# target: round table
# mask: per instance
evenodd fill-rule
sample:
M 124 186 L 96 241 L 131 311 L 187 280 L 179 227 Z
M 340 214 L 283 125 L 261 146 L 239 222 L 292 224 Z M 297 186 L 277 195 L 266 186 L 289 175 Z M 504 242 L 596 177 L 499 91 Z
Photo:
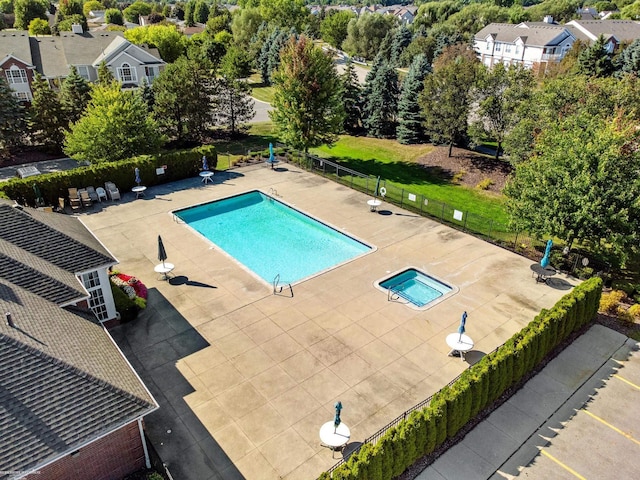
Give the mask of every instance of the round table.
M 452 356 L 457 356 L 454 352 L 458 352 L 462 360 L 464 361 L 464 353 L 470 351 L 474 347 L 474 343 L 472 339 L 467 335 L 456 332 L 449 334 L 446 338 L 446 342 L 448 346 L 452 349 L 449 355 Z
M 146 186 L 136 186 L 132 188 L 132 192 L 136 194 L 136 198 L 141 198 L 139 197 L 144 196 L 144 193 L 147 188 Z
M 329 421 L 321 426 L 319 434 L 321 440 L 324 445 L 332 449 L 332 451 L 340 450 L 341 451 L 348 442 L 350 438 L 350 428 L 343 422 L 336 428 L 333 421 Z
M 368 200 L 367 203 L 369 205 L 370 209 L 370 211 L 375 212 L 377 209 L 382 203 L 383 202 L 377 199 L 370 199 L 372 200 Z
M 155 272 L 162 275 L 162 280 L 167 280 L 169 277 L 169 275 L 175 267 L 174 264 L 168 262 L 164 262 L 155 266 L 154 269 Z
M 532 271 L 532 276 L 536 274 L 536 282 L 545 283 L 548 278 L 556 274 L 556 270 L 551 267 L 542 267 L 538 262 L 529 266 Z
M 203 171 L 199 173 L 199 176 L 202 177 L 202 182 L 205 184 L 212 182 L 211 178 L 214 174 L 214 172 L 212 171 Z

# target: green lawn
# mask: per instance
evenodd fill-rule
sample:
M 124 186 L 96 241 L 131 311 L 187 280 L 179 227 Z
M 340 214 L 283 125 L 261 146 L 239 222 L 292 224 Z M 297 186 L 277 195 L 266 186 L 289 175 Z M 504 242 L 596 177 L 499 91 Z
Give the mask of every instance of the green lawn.
M 505 210 L 503 197 L 483 191 L 455 184 L 432 169 L 427 169 L 416 163 L 416 159 L 430 151 L 433 147 L 429 145 L 402 145 L 393 140 L 388 140 L 360 137 L 342 136 L 333 148 L 324 146 L 311 150 L 315 154 L 336 161 L 345 166 L 362 173 L 378 176 L 397 187 L 433 200 L 446 203 L 458 210 L 467 211 L 492 219 L 496 222 L 506 223 L 508 218 Z
M 249 83 L 252 89 L 251 91 L 251 95 L 258 100 L 269 103 L 272 103 L 275 91 L 273 86 L 264 86 L 260 74 L 255 73 L 249 77 Z

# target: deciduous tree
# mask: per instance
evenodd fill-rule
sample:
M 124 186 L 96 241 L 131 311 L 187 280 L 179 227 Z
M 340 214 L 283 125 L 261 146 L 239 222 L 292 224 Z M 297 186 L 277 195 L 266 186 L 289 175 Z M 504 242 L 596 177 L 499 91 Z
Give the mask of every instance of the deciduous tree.
M 263 21 L 262 16 L 257 8 L 242 8 L 239 12 L 232 16 L 231 30 L 237 45 L 243 48 L 248 48 L 254 36 L 258 31 Z
M 344 112 L 339 85 L 339 79 L 331 58 L 323 53 L 321 49 L 314 46 L 312 41 L 303 35 L 298 40 L 292 36 L 281 52 L 281 62 L 273 77 L 275 92 L 273 104 L 274 110 L 268 113 L 276 126 L 276 132 L 284 142 L 306 152 L 311 147 L 334 142 L 343 125 Z
M 329 14 L 321 21 L 320 28 L 320 32 L 322 39 L 334 47 L 340 49 L 347 36 L 347 28 L 350 20 L 356 18 L 355 13 L 345 10 Z
M 588 242 L 594 250 L 602 250 L 615 255 L 623 262 L 630 254 L 637 251 L 640 213 L 640 184 L 637 180 L 637 173 L 640 169 L 639 133 L 635 122 L 629 122 L 622 114 L 615 117 L 595 117 L 582 112 L 561 119 L 541 132 L 535 142 L 535 155 L 516 166 L 515 175 L 505 188 L 512 225 L 540 236 L 551 235 L 564 239 L 570 247 L 575 240 Z
M 124 21 L 122 13 L 119 9 L 113 8 L 105 10 L 105 20 L 107 24 L 123 25 Z
M 420 102 L 423 109 L 426 130 L 432 140 L 449 144 L 448 156 L 451 156 L 453 145 L 464 143 L 467 137 L 467 125 L 470 106 L 472 98 L 471 93 L 475 84 L 477 70 L 479 62 L 474 52 L 462 43 L 446 48 L 434 64 L 434 72 L 425 78 L 425 87 L 420 98 Z
M 221 77 L 217 83 L 217 124 L 225 127 L 230 134 L 234 136 L 246 129 L 246 124 L 255 116 L 254 101 L 250 95 L 250 88 L 245 81 L 225 77 Z
M 365 14 L 355 19 L 351 19 L 348 25 L 347 31 L 348 31 L 347 37 L 343 43 L 343 49 L 351 55 L 371 59 L 375 57 L 383 40 L 387 34 L 395 25 L 396 21 L 395 17 L 390 15 L 372 14 Z
M 64 152 L 76 160 L 87 160 L 94 163 L 124 159 L 143 154 L 155 153 L 164 142 L 153 116 L 148 115 L 146 107 L 140 96 L 134 92 L 121 90 L 120 85 L 114 82 L 108 85 L 96 85 L 92 90 L 92 97 L 85 114 L 72 128 L 65 138 Z
M 29 34 L 32 36 L 51 35 L 51 29 L 49 25 L 48 21 L 40 18 L 34 18 L 29 24 Z
M 504 140 L 509 131 L 521 121 L 521 106 L 528 101 L 532 94 L 535 82 L 530 70 L 518 65 L 514 65 L 507 67 L 500 63 L 489 69 L 479 68 L 477 95 L 477 111 L 478 121 L 474 123 L 475 130 L 497 142 L 496 155 L 496 161 L 499 158 Z
M 123 14 L 126 20 L 133 23 L 139 23 L 139 17 L 149 15 L 152 10 L 152 6 L 149 4 L 140 0 L 137 0 L 129 6 L 123 10 Z
M 140 45 L 147 44 L 157 48 L 163 60 L 169 63 L 174 62 L 178 57 L 184 53 L 186 40 L 182 33 L 178 31 L 175 25 L 151 25 L 147 26 L 130 29 L 125 32 L 125 38 L 135 44 Z
M 32 20 L 38 18 L 47 20 L 47 16 L 46 13 L 48 5 L 48 1 L 42 0 L 14 0 L 13 4 L 15 17 L 14 24 L 14 28 L 22 30 L 27 30 Z

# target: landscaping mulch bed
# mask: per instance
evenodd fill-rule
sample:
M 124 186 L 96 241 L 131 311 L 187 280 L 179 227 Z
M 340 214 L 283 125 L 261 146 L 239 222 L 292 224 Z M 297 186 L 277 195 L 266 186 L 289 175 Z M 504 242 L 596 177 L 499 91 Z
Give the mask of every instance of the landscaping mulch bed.
M 436 174 L 449 180 L 456 179 L 458 183 L 473 188 L 485 179 L 489 179 L 493 182 L 486 191 L 500 193 L 504 187 L 507 179 L 512 170 L 511 165 L 505 160 L 496 161 L 493 157 L 472 151 L 454 147 L 451 158 L 448 154 L 448 146 L 437 146 L 429 153 L 417 159 L 418 163 L 429 169 L 434 169 Z
M 596 322 L 602 325 L 618 332 L 626 336 L 634 339 L 640 341 L 640 324 L 638 321 L 630 322 L 618 319 L 615 315 L 610 315 L 599 313 L 596 318 Z

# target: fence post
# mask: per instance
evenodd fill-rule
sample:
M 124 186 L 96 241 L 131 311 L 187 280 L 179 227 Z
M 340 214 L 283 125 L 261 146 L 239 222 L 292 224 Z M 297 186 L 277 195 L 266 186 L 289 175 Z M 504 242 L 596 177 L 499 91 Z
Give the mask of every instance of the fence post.
M 466 232 L 467 219 L 468 219 L 469 212 L 467 210 L 464 215 L 464 219 L 463 232 Z
M 444 213 L 446 204 L 443 201 L 442 205 L 441 218 L 442 222 L 444 219 Z
M 513 246 L 513 250 L 516 251 L 517 245 L 517 241 L 519 232 L 516 232 L 516 233 Z
M 493 221 L 494 220 L 490 219 L 489 232 L 489 236 L 490 240 L 492 237 L 491 235 L 492 231 L 492 225 Z
M 423 211 L 424 199 L 424 195 L 421 195 L 420 198 L 420 212 L 422 215 Z
M 401 209 L 403 205 L 404 193 L 404 189 L 402 189 L 401 194 L 400 207 Z

